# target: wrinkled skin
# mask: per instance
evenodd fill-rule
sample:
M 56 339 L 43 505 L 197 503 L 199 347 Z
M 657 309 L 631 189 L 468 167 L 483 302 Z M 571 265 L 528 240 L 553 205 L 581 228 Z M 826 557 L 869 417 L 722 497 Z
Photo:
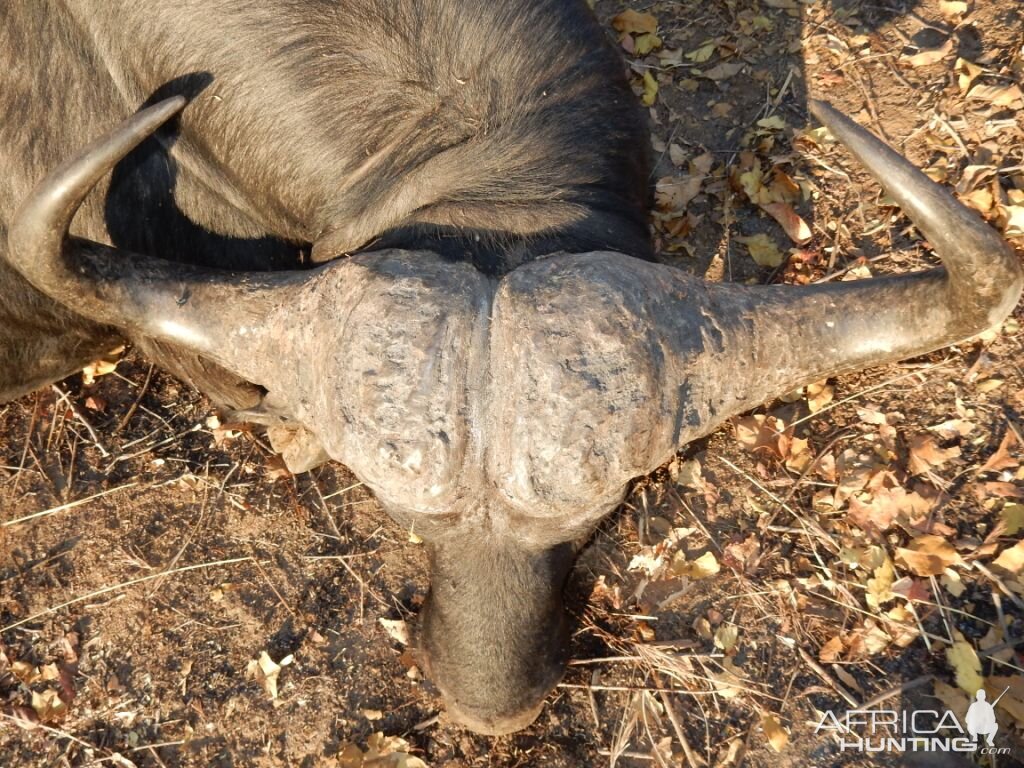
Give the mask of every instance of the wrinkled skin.
M 481 733 L 508 733 L 531 723 L 565 664 L 565 620 L 561 594 L 575 548 L 623 498 L 630 480 L 654 470 L 688 442 L 707 434 L 729 417 L 811 380 L 936 349 L 975 334 L 1004 319 L 1020 297 L 1021 267 L 1013 251 L 969 211 L 853 123 L 821 104 L 814 110 L 896 198 L 943 258 L 945 269 L 897 278 L 790 290 L 709 284 L 610 248 L 527 257 L 497 275 L 420 248 L 377 248 L 306 271 L 232 273 L 182 265 L 66 236 L 70 220 L 89 191 L 124 155 L 185 105 L 180 97 L 156 104 L 85 150 L 39 185 L 10 222 L 8 260 L 40 293 L 126 335 L 187 351 L 260 392 L 249 414 L 271 426 L 271 435 L 296 470 L 330 457 L 349 466 L 399 523 L 415 531 L 429 543 L 433 584 L 421 620 L 425 665 L 456 720 Z M 325 242 L 336 243 L 350 228 L 334 226 Z

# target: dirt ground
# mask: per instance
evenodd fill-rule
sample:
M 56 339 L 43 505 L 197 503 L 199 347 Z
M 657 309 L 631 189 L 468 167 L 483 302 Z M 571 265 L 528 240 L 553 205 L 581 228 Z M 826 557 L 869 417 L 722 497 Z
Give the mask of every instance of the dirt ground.
M 260 435 L 219 423 L 206 400 L 131 353 L 92 384 L 77 377 L 0 410 L 0 766 L 420 766 L 682 766 L 818 766 L 898 764 L 898 751 L 866 755 L 842 750 L 835 732 L 814 732 L 824 713 L 863 709 L 963 711 L 981 679 L 993 697 L 1009 688 L 998 709 L 1000 755 L 966 754 L 964 764 L 926 753 L 918 765 L 1024 765 L 1024 610 L 1019 541 L 1024 518 L 1022 320 L 1019 306 L 1013 319 L 979 340 L 889 367 L 834 379 L 766 407 L 686 449 L 673 464 L 636 483 L 624 507 L 603 525 L 579 560 L 570 589 L 576 622 L 571 667 L 535 725 L 510 737 L 480 738 L 446 724 L 435 689 L 420 674 L 400 632 L 413 624 L 426 589 L 424 549 L 389 520 L 346 469 L 335 464 L 297 477 L 285 472 Z M 1024 9 L 1018 0 L 835 0 L 712 0 L 703 3 L 597 1 L 597 13 L 623 47 L 639 96 L 650 103 L 657 206 L 653 219 L 664 261 L 715 280 L 800 283 L 914 271 L 936 263 L 908 223 L 846 154 L 808 127 L 806 97 L 826 98 L 885 137 L 1012 235 L 1024 226 Z

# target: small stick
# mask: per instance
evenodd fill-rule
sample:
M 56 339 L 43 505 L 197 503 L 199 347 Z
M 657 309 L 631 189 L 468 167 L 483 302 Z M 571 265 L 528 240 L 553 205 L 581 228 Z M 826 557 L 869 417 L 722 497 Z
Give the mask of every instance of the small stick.
M 253 562 L 264 578 L 270 588 L 277 597 L 279 602 L 296 621 L 300 621 L 299 617 L 293 609 L 289 606 L 275 586 L 266 572 L 260 564 L 259 561 L 253 558 Z
M 136 487 L 140 484 L 136 482 L 132 482 L 112 489 L 109 489 L 75 501 L 70 502 L 48 509 L 6 522 L 0 523 L 0 527 L 7 527 L 17 525 L 31 520 L 65 511 L 82 505 L 99 498 L 118 492 Z
M 851 708 L 856 709 L 861 709 L 860 705 L 856 698 L 844 688 L 801 647 L 796 648 L 801 657 L 814 672 L 848 703 Z
M 37 395 L 34 401 L 32 413 L 23 448 L 22 454 L 15 477 L 15 481 L 13 491 L 16 495 L 19 487 L 22 471 L 24 470 L 26 461 L 30 450 L 31 439 L 37 422 L 40 408 L 40 397 Z
M 56 385 L 52 385 L 51 390 L 64 402 L 75 417 L 85 428 L 93 442 L 100 452 L 103 458 L 107 458 L 111 455 L 104 445 L 96 431 L 89 421 L 74 402 L 71 399 L 69 395 Z
M 203 563 L 182 567 L 170 572 L 164 571 L 99 589 L 44 610 L 25 618 L 7 625 L 0 628 L 0 634 L 36 620 L 65 608 L 117 590 L 153 580 L 168 575 L 249 561 L 254 558 L 248 557 L 243 557 Z
M 146 393 L 150 383 L 154 369 L 154 365 L 150 364 L 143 384 L 138 395 L 133 403 L 114 429 L 114 435 L 119 434 L 127 425 L 135 413 L 143 397 Z
M 677 714 L 665 687 L 662 682 L 659 675 L 655 674 L 653 676 L 655 684 L 659 690 L 659 697 L 665 709 L 667 715 L 680 742 L 689 765 L 697 767 L 705 765 L 704 761 L 693 750 L 687 739 L 683 730 Z
M 588 688 L 587 691 L 588 702 L 595 725 L 595 729 L 599 730 L 601 724 L 596 697 L 592 688 Z M 597 684 L 600 677 L 600 670 L 596 669 L 592 671 L 590 683 L 593 685 Z
M 1000 578 L 979 561 L 975 559 L 973 566 L 996 584 L 1000 591 L 1020 609 L 1024 610 L 1024 602 L 1011 591 Z
M 925 675 L 915 679 L 893 687 L 875 696 L 863 704 L 859 709 L 869 710 L 889 699 L 899 694 L 905 693 L 920 687 L 930 682 L 934 679 L 934 675 Z

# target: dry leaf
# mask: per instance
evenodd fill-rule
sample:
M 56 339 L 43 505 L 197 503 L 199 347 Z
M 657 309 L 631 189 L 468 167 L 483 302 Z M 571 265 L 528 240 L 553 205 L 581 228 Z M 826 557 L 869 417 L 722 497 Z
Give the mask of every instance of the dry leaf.
M 717 693 L 724 698 L 729 699 L 734 698 L 742 693 L 743 679 L 739 672 L 739 670 L 729 657 L 720 660 L 724 669 L 719 672 L 709 671 L 709 675 L 715 683 L 715 688 Z
M 954 631 L 955 641 L 945 652 L 947 661 L 955 673 L 956 684 L 971 697 L 982 687 L 984 682 L 981 672 L 981 663 L 973 646 L 958 632 Z
M 932 535 L 924 535 L 913 540 L 906 548 L 897 548 L 897 558 L 905 567 L 918 576 L 935 576 L 943 574 L 946 568 L 956 565 L 962 564 L 962 559 L 950 543 L 941 537 Z
M 100 360 L 87 365 L 82 371 L 83 381 L 84 386 L 89 386 L 93 385 L 98 377 L 109 374 L 115 371 L 118 361 Z
M 649 13 L 642 13 L 629 9 L 612 18 L 612 25 L 617 31 L 627 34 L 636 34 L 655 33 L 657 30 L 657 21 L 656 17 Z
M 887 557 L 883 563 L 874 569 L 873 577 L 867 580 L 866 600 L 869 607 L 878 610 L 881 606 L 895 597 L 892 588 L 895 578 L 895 572 L 891 561 Z
M 717 81 L 722 81 L 730 79 L 741 71 L 745 65 L 741 62 L 723 62 L 701 73 L 705 78 Z
M 985 71 L 982 68 L 967 60 L 959 58 L 955 62 L 954 69 L 958 75 L 958 86 L 962 94 L 969 91 L 975 79 Z
M 1016 448 L 1018 442 L 1015 434 L 1012 429 L 1007 431 L 997 449 L 982 466 L 979 471 L 998 471 L 1018 466 L 1019 461 L 1010 454 L 1011 449 Z
M 966 589 L 958 573 L 951 569 L 947 569 L 941 577 L 940 582 L 953 597 L 958 598 L 964 593 Z
M 739 632 L 739 628 L 734 625 L 723 625 L 716 630 L 714 634 L 714 645 L 725 652 L 731 651 L 737 644 Z
M 785 256 L 772 239 L 767 234 L 758 234 L 748 237 L 736 237 L 738 241 L 746 245 L 751 256 L 757 265 L 768 267 L 778 267 L 783 263 Z
M 692 561 L 687 561 L 682 552 L 677 552 L 672 561 L 671 570 L 675 576 L 685 576 L 697 580 L 706 578 L 717 574 L 720 570 L 720 566 L 714 554 L 709 551 Z
M 387 632 L 393 640 L 402 645 L 408 646 L 410 643 L 410 636 L 407 623 L 403 620 L 392 620 L 379 617 L 378 621 Z
M 293 660 L 293 656 L 289 655 L 283 658 L 279 664 L 273 661 L 266 651 L 262 651 L 258 660 L 251 660 L 247 667 L 246 675 L 259 681 L 271 700 L 276 700 L 278 696 L 278 677 L 282 668 L 290 664 Z
M 968 11 L 968 2 L 965 0 L 939 0 L 939 9 L 942 15 L 948 18 L 954 19 L 966 15 Z
M 41 692 L 32 691 L 31 698 L 31 706 L 38 718 L 41 723 L 51 723 L 62 719 L 67 713 L 67 706 L 60 696 L 58 690 L 48 689 Z
M 844 645 L 841 637 L 837 635 L 825 643 L 819 651 L 819 661 L 826 663 L 836 662 L 841 657 L 844 650 Z
M 651 106 L 656 102 L 658 91 L 658 83 L 650 71 L 645 71 L 643 75 L 643 92 L 641 97 L 641 101 L 644 106 Z
M 655 182 L 655 201 L 659 210 L 679 212 L 683 211 L 693 198 L 699 194 L 705 177 L 704 175 L 664 177 Z
M 776 753 L 782 752 L 788 744 L 789 736 L 788 731 L 782 726 L 778 717 L 772 713 L 762 713 L 761 718 L 761 723 L 770 746 Z
M 1001 535 L 1010 536 L 1016 535 L 1024 526 L 1024 504 L 1012 502 L 1007 502 L 1000 511 L 999 520 L 1002 530 Z
M 933 468 L 941 467 L 948 460 L 959 457 L 961 453 L 960 448 L 955 446 L 945 449 L 939 447 L 934 437 L 922 433 L 911 437 L 909 447 L 910 451 L 909 464 L 909 469 L 912 474 L 921 474 L 929 471 Z
M 952 52 L 954 48 L 954 43 L 951 37 L 945 41 L 942 45 L 936 48 L 920 50 L 918 53 L 911 55 L 904 55 L 900 58 L 914 68 L 918 67 L 927 66 L 939 62 Z
M 736 420 L 736 438 L 740 444 L 746 451 L 756 453 L 767 451 L 773 454 L 777 458 L 783 458 L 789 454 L 791 442 L 790 432 L 782 421 L 776 417 L 759 414 L 743 417 Z
M 788 203 L 779 202 L 761 204 L 762 209 L 775 219 L 794 243 L 801 245 L 809 241 L 813 235 L 810 228 Z
M 994 565 L 1016 575 L 1020 573 L 1024 567 L 1024 540 L 1017 542 L 1014 546 L 1006 549 L 993 561 Z
M 973 698 L 969 696 L 958 688 L 951 686 L 941 680 L 936 680 L 934 684 L 934 694 L 942 703 L 947 709 L 953 712 L 961 723 L 965 721 L 966 713 Z
M 834 388 L 824 380 L 807 385 L 806 390 L 806 397 L 809 409 L 811 413 L 816 413 L 832 402 L 834 397 Z
M 1024 93 L 1019 85 L 1011 84 L 1007 85 L 977 85 L 971 89 L 967 99 L 984 101 L 998 107 L 1007 107 L 1024 100 Z
M 709 60 L 714 53 L 717 47 L 717 41 L 710 41 L 705 43 L 698 48 L 685 54 L 685 58 L 696 63 L 703 63 Z

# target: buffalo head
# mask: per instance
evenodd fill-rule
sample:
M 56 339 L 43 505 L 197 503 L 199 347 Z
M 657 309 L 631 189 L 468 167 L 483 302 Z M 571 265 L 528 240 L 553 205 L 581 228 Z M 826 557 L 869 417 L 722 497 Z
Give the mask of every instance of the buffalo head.
M 966 338 L 1003 320 L 1022 291 L 1022 270 L 1012 250 L 986 225 L 884 144 L 823 103 L 811 109 L 887 188 L 942 257 L 945 268 L 896 278 L 798 288 L 706 284 L 674 269 L 609 252 L 552 254 L 496 279 L 428 252 L 384 251 L 362 253 L 303 272 L 227 273 L 182 266 L 68 237 L 69 223 L 86 193 L 122 156 L 185 105 L 179 97 L 142 111 L 44 179 L 20 211 L 9 232 L 10 260 L 39 290 L 81 313 L 127 333 L 182 344 L 265 389 L 263 415 L 295 470 L 321 455 L 345 463 L 372 491 L 396 521 L 419 534 L 429 545 L 432 574 L 421 639 L 427 670 L 442 691 L 455 719 L 482 733 L 514 731 L 530 723 L 563 670 L 566 633 L 561 594 L 577 546 L 624 497 L 629 481 L 656 469 L 689 441 L 707 434 L 732 415 L 824 376 L 923 353 Z

